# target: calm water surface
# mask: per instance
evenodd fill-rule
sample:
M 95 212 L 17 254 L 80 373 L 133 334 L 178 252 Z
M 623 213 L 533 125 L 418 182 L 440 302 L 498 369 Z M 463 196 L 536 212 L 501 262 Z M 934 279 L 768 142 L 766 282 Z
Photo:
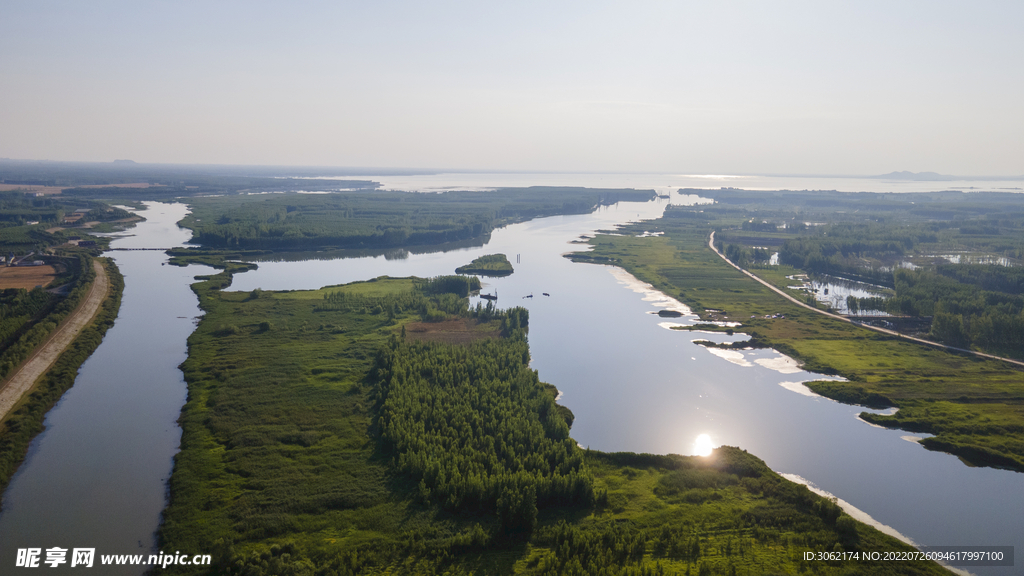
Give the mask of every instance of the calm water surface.
M 655 314 L 662 307 L 688 312 L 687 308 L 614 267 L 572 263 L 561 255 L 585 247 L 569 242 L 619 223 L 660 216 L 667 200 L 604 207 L 592 215 L 545 218 L 496 230 L 487 246 L 420 255 L 260 263 L 260 270 L 237 275 L 232 289 L 311 289 L 381 276 L 431 276 L 448 273 L 482 254 L 505 252 L 517 270 L 507 278 L 485 280 L 484 292 L 498 294 L 501 307 L 520 305 L 530 308 L 532 362 L 543 380 L 556 384 L 576 418 L 572 434 L 581 444 L 602 450 L 692 454 L 697 435 L 708 434 L 716 445 L 737 445 L 762 457 L 772 468 L 839 497 L 891 531 L 924 545 L 1016 545 L 1024 551 L 1024 474 L 966 467 L 952 456 L 926 451 L 901 432 L 871 426 L 856 418 L 862 410 L 815 396 L 799 383 L 816 378 L 772 350 L 723 351 L 704 348 L 691 342 L 699 337 L 718 341 L 743 338 L 670 330 L 672 325 L 693 323 L 692 315 L 667 320 Z M 163 266 L 163 253 L 113 253 L 126 277 L 125 299 L 118 321 L 94 356 L 84 365 L 76 385 L 47 417 L 47 431 L 33 442 L 29 457 L 4 496 L 5 509 L 0 518 L 0 563 L 7 571 L 17 547 L 94 547 L 110 553 L 149 552 L 164 501 L 165 483 L 180 434 L 175 422 L 186 395 L 178 366 L 185 357 L 185 340 L 199 311 L 187 283 L 204 269 Z M 172 224 L 184 214 L 183 208 L 157 205 L 133 237 L 118 241 L 120 246 L 172 246 L 188 237 Z M 978 568 L 976 574 L 1012 574 L 1013 568 Z M 693 202 L 695 198 L 672 194 L 672 202 Z
M 561 401 L 577 415 L 571 435 L 583 445 L 602 450 L 692 454 L 697 435 L 709 434 L 715 444 L 741 446 L 762 458 L 775 470 L 805 481 L 851 504 L 891 532 L 922 545 L 1014 545 L 1024 551 L 1024 474 L 963 465 L 956 457 L 923 449 L 907 433 L 871 426 L 857 418 L 862 409 L 815 396 L 799 383 L 819 377 L 797 369 L 787 358 L 771 350 L 719 352 L 691 343 L 699 337 L 720 341 L 728 337 L 669 330 L 670 325 L 693 323 L 694 316 L 666 320 L 655 314 L 663 306 L 685 311 L 685 306 L 645 286 L 617 267 L 572 263 L 561 254 L 585 248 L 569 243 L 581 235 L 625 221 L 659 216 L 666 200 L 642 204 L 625 202 L 590 215 L 546 218 L 495 230 L 488 246 L 388 260 L 384 257 L 259 263 L 261 269 L 236 276 L 233 289 L 311 289 L 384 275 L 399 276 L 448 274 L 479 255 L 502 252 L 512 261 L 516 273 L 504 279 L 485 279 L 484 293 L 497 293 L 501 307 L 520 305 L 529 308 L 532 363 L 543 380 L 555 384 L 563 394 Z M 976 574 L 1013 574 L 1013 568 L 976 568 Z M 680 203 L 695 199 L 674 194 L 671 201 Z
M 1007 180 L 981 180 L 968 178 L 942 181 L 920 181 L 863 177 L 733 174 L 637 173 L 540 173 L 518 172 L 500 173 L 442 172 L 443 173 L 400 175 L 388 174 L 359 176 L 358 178 L 379 182 L 383 189 L 428 192 L 446 190 L 474 190 L 532 186 L 581 186 L 595 188 L 621 188 L 656 189 L 660 191 L 673 191 L 680 188 L 717 189 L 723 187 L 732 187 L 750 190 L 835 190 L 847 192 L 923 192 L 953 190 L 1024 192 L 1024 178 L 1018 177 Z M 350 177 L 339 177 L 335 179 L 350 179 Z
M 887 291 L 885 287 L 828 275 L 814 275 L 809 280 L 804 277 L 789 277 L 792 281 L 790 288 L 801 289 L 814 295 L 817 301 L 832 307 L 833 311 L 842 314 L 849 314 L 847 299 L 850 296 L 861 298 L 877 297 L 888 298 L 892 296 L 892 290 Z M 887 316 L 887 312 L 874 310 L 859 310 L 858 314 L 868 316 Z
M 46 564 L 34 570 L 49 574 L 142 574 L 143 568 L 99 566 L 100 554 L 148 554 L 155 548 L 154 534 L 166 503 L 166 483 L 182 433 L 176 422 L 186 397 L 186 387 L 178 365 L 186 359 L 186 341 L 200 312 L 197 299 L 188 287 L 196 274 L 208 273 L 211 268 L 163 266 L 168 257 L 159 251 L 110 252 L 126 281 L 118 319 L 92 356 L 82 365 L 75 384 L 46 416 L 46 430 L 32 441 L 27 458 L 3 495 L 3 510 L 0 514 L 0 574 L 34 573 L 32 568 L 15 568 L 17 548 L 68 548 L 68 563 L 55 570 Z M 114 247 L 171 247 L 185 242 L 191 235 L 174 224 L 186 214 L 185 206 L 149 203 L 145 222 L 138 224 L 132 236 L 112 242 Z M 71 548 L 97 548 L 94 568 L 69 568 Z

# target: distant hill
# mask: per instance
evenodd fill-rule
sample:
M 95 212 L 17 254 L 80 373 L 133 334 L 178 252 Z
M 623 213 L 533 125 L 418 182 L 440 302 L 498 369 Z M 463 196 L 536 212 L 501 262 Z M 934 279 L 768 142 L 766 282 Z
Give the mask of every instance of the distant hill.
M 957 177 L 939 174 L 934 172 L 921 172 L 917 173 L 906 171 L 895 171 L 884 175 L 870 176 L 867 178 L 894 180 L 927 181 L 947 181 L 959 179 Z

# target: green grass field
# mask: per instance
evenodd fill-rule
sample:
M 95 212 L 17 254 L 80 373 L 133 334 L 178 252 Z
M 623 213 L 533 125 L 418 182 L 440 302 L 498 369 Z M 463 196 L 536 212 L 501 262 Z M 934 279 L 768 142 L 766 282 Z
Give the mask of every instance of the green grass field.
M 194 285 L 206 313 L 189 342 L 189 359 L 182 365 L 190 391 L 180 419 L 183 430 L 159 542 L 162 549 L 199 550 L 215 555 L 215 565 L 209 574 L 847 574 L 850 563 L 803 562 L 804 551 L 896 550 L 906 546 L 851 520 L 835 504 L 775 475 L 759 459 L 738 449 L 722 447 L 709 457 L 587 453 L 571 444 L 558 448 L 560 414 L 550 410 L 551 388 L 530 376 L 527 354 L 504 359 L 512 364 L 486 386 L 463 378 L 461 365 L 488 362 L 472 350 L 505 349 L 492 339 L 499 329 L 514 346 L 523 319 L 465 310 L 465 301 L 450 294 L 423 296 L 426 284 L 410 279 L 387 278 L 312 291 L 242 293 L 222 291 L 241 264 Z M 471 448 L 450 447 L 481 462 L 505 460 L 509 475 L 478 477 L 481 483 L 531 481 L 529 470 L 550 466 L 554 457 L 560 472 L 589 480 L 586 501 L 559 501 L 552 491 L 546 501 L 538 484 L 537 514 L 532 527 L 508 521 L 508 501 L 450 497 L 476 482 L 453 457 L 440 459 L 440 475 L 416 464 L 427 446 L 418 440 L 447 443 L 445 434 L 406 434 L 406 440 L 382 442 L 381 420 L 471 433 L 495 429 Z M 475 322 L 494 324 L 480 349 L 468 344 L 469 362 L 454 344 L 404 341 L 401 334 L 444 310 L 450 319 L 475 314 Z M 857 563 L 874 574 L 944 574 L 934 563 Z M 527 425 L 489 416 L 495 408 L 541 423 L 548 439 L 536 444 L 526 436 Z M 468 401 L 455 413 L 448 402 L 436 404 L 430 386 L 454 387 Z M 427 379 L 427 387 L 397 394 L 392 383 L 414 377 Z M 410 346 L 415 355 L 411 365 L 386 360 Z
M 896 406 L 902 409 L 893 416 L 867 416 L 873 423 L 935 434 L 923 445 L 957 454 L 967 463 L 1024 470 L 1024 372 L 1006 363 L 955 353 L 881 334 L 821 315 L 792 304 L 729 266 L 707 246 L 709 226 L 677 218 L 644 223 L 644 229 L 666 231 L 665 237 L 599 236 L 590 241 L 595 250 L 571 256 L 576 260 L 618 264 L 646 282 L 692 306 L 703 318 L 742 321 L 741 331 L 801 361 L 807 370 L 844 376 L 850 382 L 820 382 L 808 384 L 815 392 L 845 402 L 873 406 Z M 785 276 L 799 271 L 790 268 L 751 270 L 778 286 L 786 286 Z M 773 314 L 785 315 L 785 319 L 764 319 Z

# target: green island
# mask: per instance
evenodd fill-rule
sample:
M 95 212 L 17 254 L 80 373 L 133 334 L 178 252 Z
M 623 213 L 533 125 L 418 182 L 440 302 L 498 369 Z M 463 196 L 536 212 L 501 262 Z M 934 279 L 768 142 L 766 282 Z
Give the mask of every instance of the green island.
M 470 274 L 486 276 L 507 276 L 512 274 L 514 270 L 511 264 L 508 260 L 506 254 L 491 254 L 478 257 L 468 264 L 455 269 L 456 274 Z
M 802 274 L 829 274 L 888 286 L 891 297 L 848 302 L 850 310 L 883 309 L 897 315 L 886 319 L 913 335 L 962 348 L 1019 358 L 1024 304 L 1020 281 L 1022 269 L 978 263 L 1000 258 L 1016 262 L 1024 253 L 1024 214 L 1014 193 L 859 194 L 828 192 L 755 192 L 725 189 L 718 191 L 685 191 L 713 199 L 713 204 L 670 207 L 661 219 L 622 229 L 622 235 L 600 235 L 590 241 L 594 251 L 569 255 L 577 262 L 613 263 L 692 307 L 706 323 L 700 329 L 721 329 L 709 323 L 726 319 L 743 323 L 737 330 L 750 335 L 750 345 L 772 347 L 799 360 L 807 370 L 844 376 L 849 381 L 808 383 L 814 392 L 840 401 L 874 407 L 898 407 L 894 415 L 861 414 L 870 423 L 933 435 L 920 441 L 927 448 L 956 454 L 968 465 L 1003 467 L 1024 472 L 1024 372 L 1015 364 L 917 343 L 825 316 L 789 302 L 733 268 L 708 247 L 709 234 L 714 231 L 716 244 L 730 259 L 766 281 L 815 307 L 829 307 L 805 292 L 793 289 L 793 277 Z M 662 237 L 639 237 L 643 231 L 661 231 Z M 772 252 L 778 252 L 779 265 L 768 264 Z
M 473 277 L 385 278 L 309 291 L 228 292 L 232 276 L 252 266 L 228 262 L 222 272 L 192 285 L 206 314 L 189 340 L 189 358 L 182 366 L 190 391 L 180 421 L 184 432 L 170 483 L 170 500 L 159 535 L 161 549 L 213 550 L 213 573 L 247 575 L 278 574 L 736 574 L 848 574 L 848 562 L 804 562 L 804 551 L 913 550 L 908 546 L 848 517 L 835 503 L 777 475 L 755 457 L 737 448 L 721 447 L 708 457 L 597 452 L 580 448 L 570 437 L 571 412 L 555 403 L 556 390 L 529 368 L 528 315 L 524 309 L 500 310 L 491 305 L 468 308 L 465 296 L 477 283 Z M 932 562 L 860 562 L 856 566 L 875 574 L 942 574 L 946 571 Z M 209 569 L 171 568 L 173 573 L 210 573 Z
M 390 248 L 444 244 L 469 240 L 486 241 L 492 230 L 507 224 L 544 216 L 589 213 L 597 207 L 621 201 L 647 201 L 655 196 L 651 190 L 531 187 L 503 189 L 491 192 L 468 192 L 452 191 L 435 194 L 399 192 L 349 192 L 333 194 L 289 194 L 212 196 L 190 198 L 188 202 L 192 212 L 180 224 L 193 230 L 193 241 L 207 248 L 238 250 L 300 250 Z

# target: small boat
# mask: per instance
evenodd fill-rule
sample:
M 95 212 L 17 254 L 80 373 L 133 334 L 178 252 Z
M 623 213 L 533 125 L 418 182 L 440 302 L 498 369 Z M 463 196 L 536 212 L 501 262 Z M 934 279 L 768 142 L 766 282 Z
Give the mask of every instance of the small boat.
M 545 292 L 541 294 L 545 295 L 543 296 L 548 296 L 549 298 L 550 294 Z
M 488 294 L 481 294 L 480 297 L 484 299 L 494 301 L 498 299 L 497 295 L 495 293 L 494 295 Z
M 524 299 L 527 298 L 533 298 L 533 294 L 529 294 L 529 295 L 523 297 Z

